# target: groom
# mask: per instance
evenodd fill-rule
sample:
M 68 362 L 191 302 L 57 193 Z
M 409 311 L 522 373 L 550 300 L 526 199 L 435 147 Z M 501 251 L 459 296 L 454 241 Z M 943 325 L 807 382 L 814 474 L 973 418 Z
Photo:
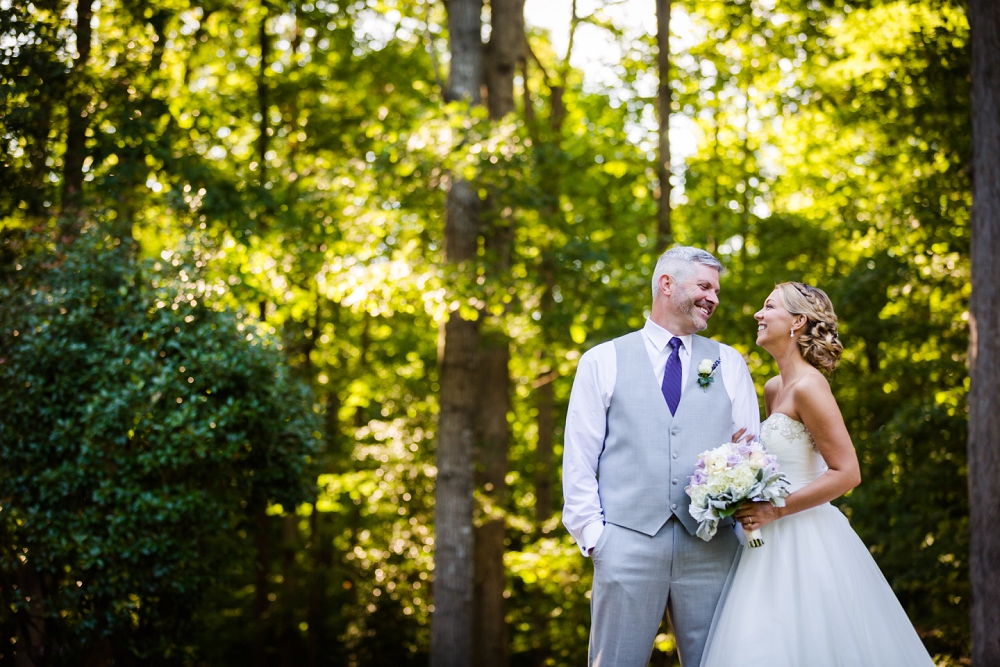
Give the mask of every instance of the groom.
M 705 329 L 718 303 L 721 263 L 709 253 L 696 248 L 677 246 L 662 254 L 654 271 L 652 312 L 642 329 L 592 348 L 582 356 L 574 382 L 566 422 L 563 469 L 564 503 L 563 522 L 585 554 L 593 557 L 594 569 L 589 663 L 593 667 L 646 667 L 665 606 L 669 612 L 683 666 L 698 667 L 712 620 L 737 553 L 738 542 L 733 530 L 721 529 L 709 543 L 695 536 L 697 524 L 688 511 L 689 499 L 684 490 L 700 453 L 728 441 L 741 428 L 756 436 L 759 428 L 759 410 L 754 386 L 744 359 L 733 348 L 694 334 Z

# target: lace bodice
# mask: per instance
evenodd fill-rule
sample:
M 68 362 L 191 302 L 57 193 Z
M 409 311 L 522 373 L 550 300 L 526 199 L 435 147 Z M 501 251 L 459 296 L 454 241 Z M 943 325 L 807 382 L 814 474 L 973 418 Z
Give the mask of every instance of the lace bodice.
M 782 413 L 773 413 L 761 425 L 760 440 L 770 453 L 777 457 L 780 472 L 786 475 L 790 483 L 790 490 L 794 492 L 812 482 L 828 469 L 822 456 L 816 449 L 812 436 L 802 423 Z

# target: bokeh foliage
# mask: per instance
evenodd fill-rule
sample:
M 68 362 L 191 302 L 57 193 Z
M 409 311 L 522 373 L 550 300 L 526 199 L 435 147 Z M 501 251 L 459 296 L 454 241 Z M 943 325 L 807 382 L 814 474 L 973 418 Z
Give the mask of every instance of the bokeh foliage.
M 590 568 L 558 523 L 559 493 L 551 507 L 536 506 L 538 387 L 552 381 L 557 455 L 574 367 L 583 349 L 642 325 L 655 253 L 655 39 L 623 31 L 593 2 L 582 22 L 619 40 L 623 55 L 610 80 L 587 80 L 535 29 L 516 113 L 497 123 L 443 102 L 440 81 L 447 73 L 444 6 L 424 0 L 199 2 L 195 0 L 117 0 L 94 4 L 94 42 L 88 63 L 72 67 L 74 3 L 0 3 L 0 223 L 3 227 L 4 468 L 1 472 L 5 544 L 38 553 L 49 613 L 64 645 L 92 647 L 108 636 L 132 655 L 209 664 L 245 663 L 262 646 L 269 664 L 376 665 L 426 661 L 433 575 L 433 501 L 438 327 L 449 312 L 477 313 L 512 339 L 511 449 L 506 506 L 480 508 L 507 521 L 510 639 L 515 664 L 579 664 L 586 658 Z M 831 380 L 862 460 L 864 484 L 841 502 L 939 663 L 959 663 L 968 654 L 965 463 L 969 211 L 967 33 L 963 4 L 950 1 L 687 0 L 672 3 L 686 32 L 674 35 L 671 84 L 678 127 L 695 138 L 695 152 L 674 164 L 674 237 L 716 252 L 726 266 L 721 305 L 707 332 L 744 352 L 760 387 L 776 367 L 754 344 L 753 314 L 776 282 L 803 279 L 829 291 L 841 318 L 846 357 Z M 441 265 L 444 193 L 454 169 L 475 182 L 510 232 L 508 267 L 462 285 Z M 69 114 L 86 113 L 85 234 L 71 242 L 58 236 Z M 37 517 L 63 493 L 84 519 Z M 194 389 L 239 393 L 235 408 Z M 103 506 L 123 514 L 124 528 L 100 520 Z M 483 267 L 495 263 L 493 240 L 483 239 Z M 4 571 L 15 574 L 23 564 L 7 550 Z M 178 506 L 161 515 L 146 508 L 173 501 Z M 25 606 L 4 609 L 6 628 Z M 112 566 L 130 578 L 97 576 Z

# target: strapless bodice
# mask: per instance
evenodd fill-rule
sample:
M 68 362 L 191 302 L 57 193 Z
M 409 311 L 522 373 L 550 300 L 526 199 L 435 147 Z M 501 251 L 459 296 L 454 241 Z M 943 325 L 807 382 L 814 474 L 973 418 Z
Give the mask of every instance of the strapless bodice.
M 812 482 L 825 472 L 828 468 L 821 454 L 817 451 L 812 437 L 804 424 L 782 413 L 773 413 L 761 424 L 760 439 L 770 454 L 776 456 L 780 472 L 785 474 L 790 484 L 790 491 L 794 492 Z

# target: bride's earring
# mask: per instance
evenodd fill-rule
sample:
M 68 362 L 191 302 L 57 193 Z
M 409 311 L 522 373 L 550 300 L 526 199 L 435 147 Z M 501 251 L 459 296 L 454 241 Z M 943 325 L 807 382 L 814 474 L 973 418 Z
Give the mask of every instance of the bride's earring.
M 792 328 L 790 332 L 790 338 L 794 338 L 795 332 L 794 328 Z

